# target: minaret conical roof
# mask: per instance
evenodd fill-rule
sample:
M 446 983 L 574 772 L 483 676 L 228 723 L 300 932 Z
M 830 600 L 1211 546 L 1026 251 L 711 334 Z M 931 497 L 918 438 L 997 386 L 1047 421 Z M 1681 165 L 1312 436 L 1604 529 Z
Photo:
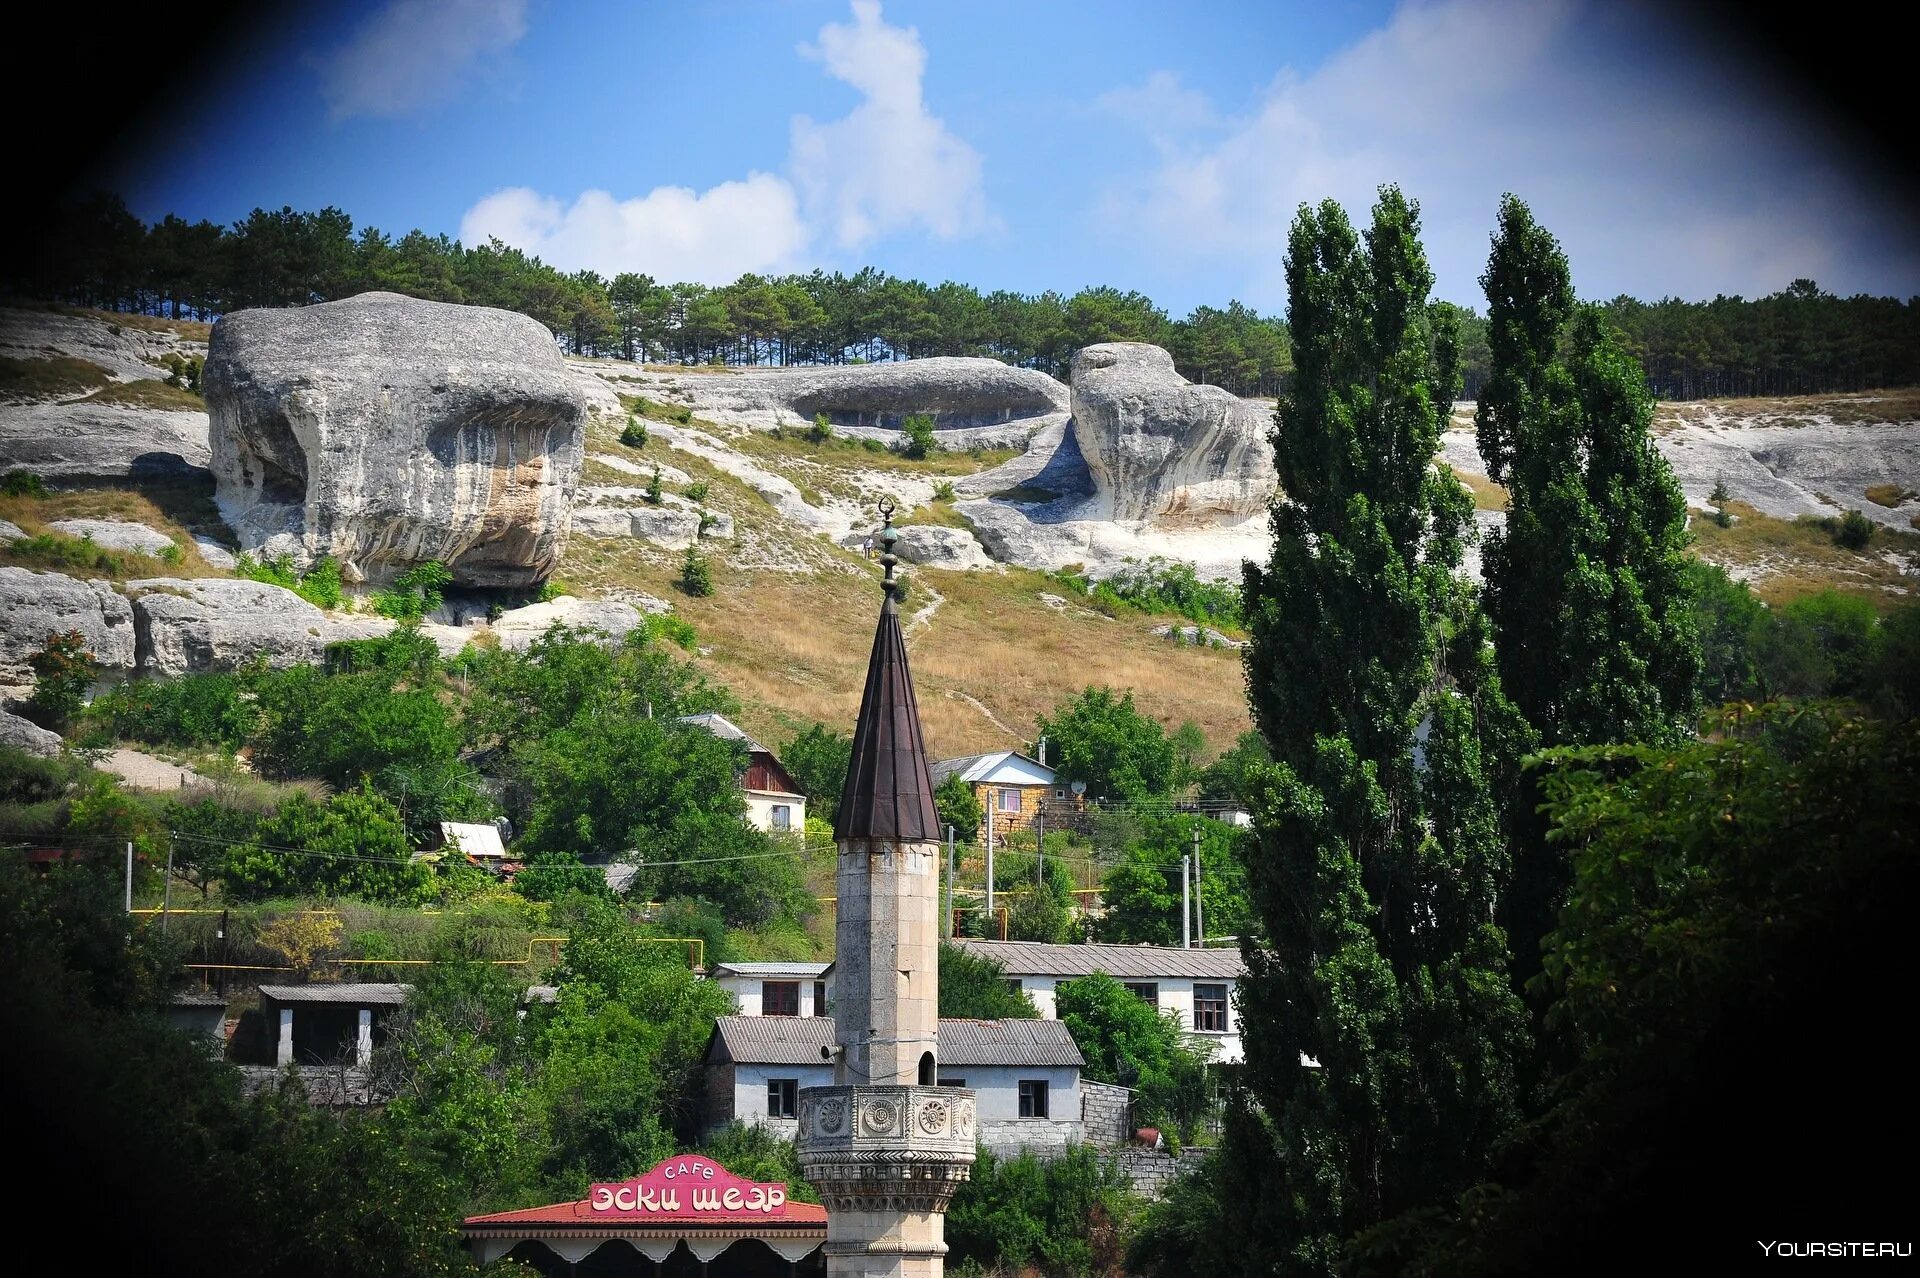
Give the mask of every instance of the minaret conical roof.
M 854 732 L 849 767 L 836 818 L 835 840 L 876 839 L 896 842 L 936 841 L 942 836 L 933 801 L 933 785 L 899 617 L 892 548 L 896 537 L 887 507 L 887 525 L 881 532 L 886 592 L 872 646 L 861 705 Z

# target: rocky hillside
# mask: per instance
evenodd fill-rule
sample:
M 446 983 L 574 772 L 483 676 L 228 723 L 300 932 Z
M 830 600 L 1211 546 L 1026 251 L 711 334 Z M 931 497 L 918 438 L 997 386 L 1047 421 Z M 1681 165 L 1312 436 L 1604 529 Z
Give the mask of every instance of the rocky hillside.
M 50 487 L 0 498 L 0 682 L 22 680 L 24 656 L 51 626 L 78 625 L 123 674 L 221 667 L 260 652 L 275 662 L 309 660 L 328 641 L 392 624 L 353 606 L 430 559 L 452 574 L 429 631 L 450 652 L 469 642 L 523 642 L 555 618 L 629 629 L 644 611 L 671 608 L 696 628 L 703 662 L 748 702 L 748 725 L 778 740 L 809 720 L 850 721 L 872 613 L 874 567 L 860 551 L 883 500 L 899 507 L 912 574 L 912 643 L 933 747 L 951 754 L 1015 744 L 1031 734 L 1034 717 L 1091 681 L 1134 687 L 1147 710 L 1171 724 L 1193 718 L 1218 747 L 1247 725 L 1235 653 L 1163 638 L 1169 618 L 1097 611 L 1050 572 L 1067 567 L 1101 575 L 1156 554 L 1224 579 L 1265 548 L 1264 502 L 1274 483 L 1268 405 L 1185 382 L 1159 348 L 1122 343 L 1083 349 L 1069 389 L 1045 375 L 976 359 L 739 372 L 562 359 L 523 316 L 373 294 L 292 312 L 244 312 L 216 329 L 50 311 L 0 310 L 0 471 L 27 470 Z M 1910 591 L 1920 560 L 1920 394 L 1662 406 L 1658 440 L 1699 510 L 1724 483 L 1731 523 L 1695 519 L 1699 549 L 1778 598 L 1830 583 L 1891 599 Z M 322 608 L 277 584 L 235 580 L 241 550 L 299 572 L 330 564 L 340 575 L 341 607 Z M 1470 405 L 1463 405 L 1441 451 L 1495 523 L 1502 500 L 1474 451 Z M 1815 520 L 1859 508 L 1878 526 L 1865 552 L 1844 551 Z M 697 598 L 678 588 L 686 551 L 696 544 L 712 563 L 717 591 Z M 909 416 L 932 417 L 936 448 L 920 460 L 896 450 Z

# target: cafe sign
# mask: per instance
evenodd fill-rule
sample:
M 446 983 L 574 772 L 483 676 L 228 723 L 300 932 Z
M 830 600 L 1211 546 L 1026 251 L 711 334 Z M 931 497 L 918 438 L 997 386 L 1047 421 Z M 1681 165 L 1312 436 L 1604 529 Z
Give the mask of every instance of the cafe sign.
M 593 1184 L 587 1204 L 594 1215 L 644 1216 L 656 1214 L 681 1216 L 720 1215 L 752 1212 L 775 1218 L 786 1214 L 786 1185 L 753 1182 L 737 1176 L 707 1157 L 688 1154 L 666 1159 L 636 1179 L 620 1182 Z

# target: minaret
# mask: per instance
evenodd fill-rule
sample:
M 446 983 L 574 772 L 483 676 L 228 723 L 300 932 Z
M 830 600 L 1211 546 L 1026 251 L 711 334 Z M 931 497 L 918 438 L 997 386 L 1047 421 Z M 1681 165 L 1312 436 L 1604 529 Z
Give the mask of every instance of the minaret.
M 971 1090 L 937 1087 L 939 832 L 932 785 L 900 621 L 892 503 L 884 503 L 881 537 L 885 590 L 834 833 L 838 844 L 834 1086 L 804 1089 L 799 1096 L 800 1158 L 808 1179 L 822 1194 L 828 1210 L 827 1269 L 829 1277 L 940 1278 L 944 1271 L 944 1208 L 974 1161 L 975 1103 Z

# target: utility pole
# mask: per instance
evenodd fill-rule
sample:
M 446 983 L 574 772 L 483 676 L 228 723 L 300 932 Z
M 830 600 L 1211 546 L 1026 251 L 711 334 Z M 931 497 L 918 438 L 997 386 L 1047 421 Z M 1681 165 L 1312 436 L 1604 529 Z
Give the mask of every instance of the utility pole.
M 1191 948 L 1191 924 L 1192 920 L 1190 890 L 1190 857 L 1183 854 L 1181 867 L 1182 881 L 1182 948 Z
M 168 932 L 171 884 L 173 872 L 175 849 L 175 839 L 170 831 L 169 838 L 166 877 L 163 884 L 163 900 L 161 914 L 163 936 Z
M 1041 798 L 1036 813 L 1036 885 L 1042 888 L 1045 884 L 1044 871 L 1044 819 L 1045 799 Z
M 986 893 L 985 898 L 988 927 L 991 927 L 994 916 L 994 857 L 993 834 L 993 796 L 989 793 L 986 809 L 985 831 L 986 835 Z
M 130 839 L 126 844 L 125 895 L 125 910 L 130 914 L 132 910 L 133 856 L 133 844 Z
M 1205 947 L 1203 877 L 1203 867 L 1200 854 L 1201 830 L 1196 826 L 1193 832 L 1193 846 L 1195 930 L 1199 949 Z
M 953 933 L 956 864 L 955 859 L 955 826 L 947 824 L 947 886 L 946 907 L 942 935 L 952 938 Z

